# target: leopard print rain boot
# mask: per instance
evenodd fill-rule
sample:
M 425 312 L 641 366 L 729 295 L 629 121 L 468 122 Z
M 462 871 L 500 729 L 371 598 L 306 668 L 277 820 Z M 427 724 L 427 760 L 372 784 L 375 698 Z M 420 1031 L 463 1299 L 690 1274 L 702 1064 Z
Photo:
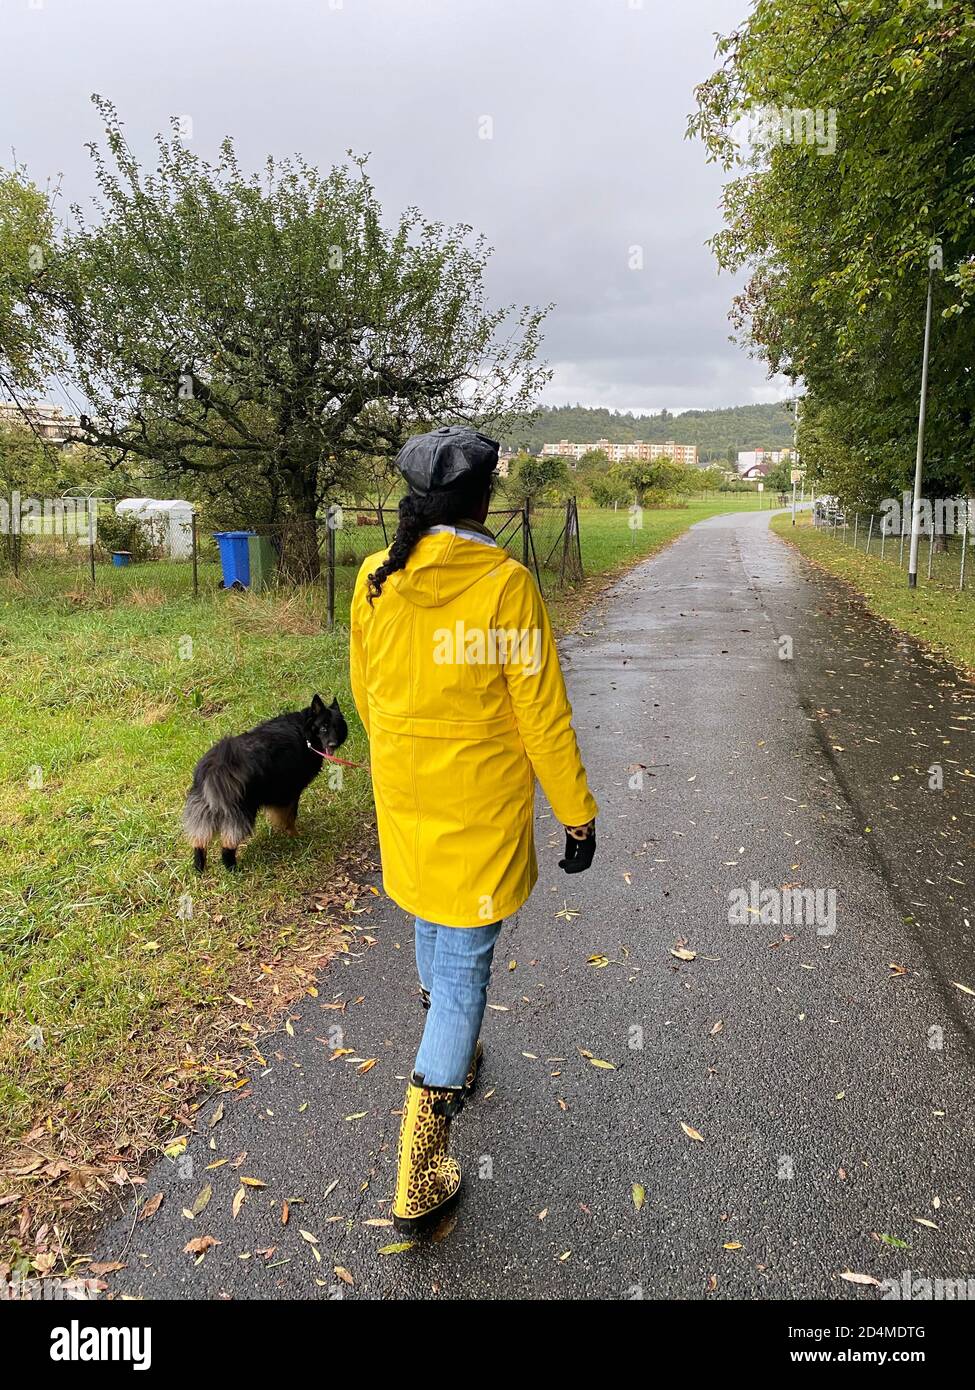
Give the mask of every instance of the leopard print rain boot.
M 432 1088 L 424 1086 L 422 1076 L 415 1075 L 408 1084 L 399 1139 L 397 1184 L 392 1209 L 393 1225 L 398 1232 L 414 1233 L 439 1220 L 457 1200 L 461 1186 L 460 1164 L 448 1154 L 450 1122 L 463 1105 L 464 1089 Z

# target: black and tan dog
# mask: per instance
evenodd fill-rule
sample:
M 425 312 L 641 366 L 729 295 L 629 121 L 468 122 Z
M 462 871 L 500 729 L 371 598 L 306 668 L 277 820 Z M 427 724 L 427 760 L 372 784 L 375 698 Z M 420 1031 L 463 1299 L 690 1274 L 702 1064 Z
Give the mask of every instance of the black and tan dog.
M 334 754 L 347 738 L 348 730 L 336 698 L 328 707 L 316 693 L 307 709 L 281 715 L 242 734 L 224 738 L 211 748 L 198 762 L 183 813 L 183 828 L 193 850 L 193 864 L 198 872 L 205 868 L 209 842 L 219 836 L 224 867 L 235 870 L 237 849 L 252 834 L 259 809 L 264 808 L 272 824 L 289 834 L 295 834 L 299 797 L 317 775 L 326 756 Z

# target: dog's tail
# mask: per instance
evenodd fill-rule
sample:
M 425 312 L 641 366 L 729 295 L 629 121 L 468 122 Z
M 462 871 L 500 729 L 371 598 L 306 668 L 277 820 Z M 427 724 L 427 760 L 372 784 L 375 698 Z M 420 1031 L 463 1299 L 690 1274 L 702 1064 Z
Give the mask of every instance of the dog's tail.
M 207 847 L 213 838 L 219 837 L 225 850 L 235 850 L 253 831 L 253 823 L 245 807 L 246 774 L 229 743 L 220 743 L 199 763 L 183 812 L 184 833 L 194 849 L 194 860 L 197 868 L 204 868 Z

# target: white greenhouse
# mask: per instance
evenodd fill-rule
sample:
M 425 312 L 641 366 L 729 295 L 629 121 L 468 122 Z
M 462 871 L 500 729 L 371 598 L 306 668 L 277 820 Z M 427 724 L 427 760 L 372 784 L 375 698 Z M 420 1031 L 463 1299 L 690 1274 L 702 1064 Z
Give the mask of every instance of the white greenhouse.
M 178 560 L 190 559 L 192 555 L 192 528 L 193 506 L 190 502 L 181 500 L 165 500 L 146 498 L 130 498 L 119 501 L 114 509 L 119 516 L 133 516 L 139 519 L 151 545 L 159 550 L 167 558 Z

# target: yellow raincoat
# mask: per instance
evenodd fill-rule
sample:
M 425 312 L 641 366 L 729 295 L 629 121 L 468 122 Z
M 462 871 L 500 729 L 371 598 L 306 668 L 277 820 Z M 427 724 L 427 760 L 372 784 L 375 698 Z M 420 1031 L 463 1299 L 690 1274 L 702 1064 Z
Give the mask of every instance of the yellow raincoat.
M 484 536 L 444 526 L 422 535 L 404 569 L 390 576 L 370 608 L 367 578 L 385 558 L 386 551 L 368 557 L 358 575 L 351 608 L 351 682 L 354 701 L 370 740 L 372 772 L 385 890 L 406 911 L 438 924 L 461 927 L 486 925 L 508 917 L 524 903 L 538 878 L 533 833 L 536 775 L 559 823 L 584 825 L 598 813 L 580 758 L 561 670 L 544 603 L 530 573 Z

